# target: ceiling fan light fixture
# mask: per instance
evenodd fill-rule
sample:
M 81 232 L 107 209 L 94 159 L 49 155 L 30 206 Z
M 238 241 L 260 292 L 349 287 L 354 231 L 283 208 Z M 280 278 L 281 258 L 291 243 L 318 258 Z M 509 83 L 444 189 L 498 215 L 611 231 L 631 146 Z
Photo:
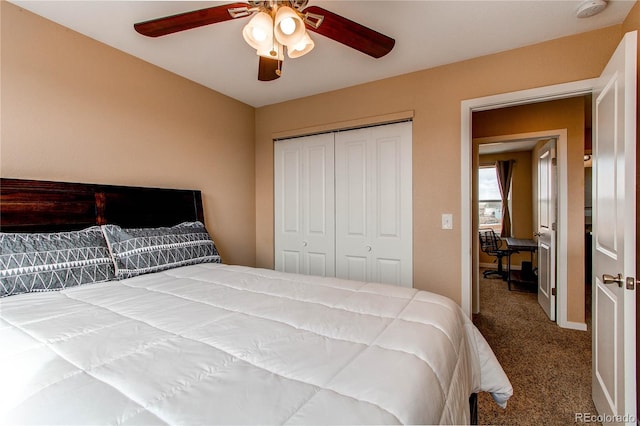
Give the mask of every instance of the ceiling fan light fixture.
M 290 58 L 298 58 L 311 51 L 316 46 L 306 30 L 317 33 L 374 58 L 380 58 L 388 54 L 396 44 L 394 39 L 323 8 L 316 6 L 307 7 L 309 0 L 247 0 L 248 2 L 228 3 L 140 22 L 134 24 L 134 30 L 140 34 L 149 37 L 159 37 L 186 30 L 246 17 L 251 17 L 248 24 L 243 27 L 242 34 L 246 43 L 256 50 L 259 60 L 258 81 L 271 81 L 281 76 L 285 47 Z M 584 0 L 594 2 L 602 2 L 606 0 Z
M 280 6 L 275 15 L 275 24 L 274 33 L 277 40 L 282 44 L 290 48 L 300 42 L 306 33 L 306 30 L 304 22 L 297 12 L 293 9 L 287 6 Z
M 257 50 L 272 46 L 273 28 L 271 17 L 266 12 L 259 12 L 252 17 L 248 24 L 244 27 L 242 32 L 244 40 L 252 47 Z
M 310 52 L 314 48 L 315 44 L 307 32 L 305 34 L 301 41 L 292 47 L 287 49 L 288 56 L 293 59 L 300 57 Z

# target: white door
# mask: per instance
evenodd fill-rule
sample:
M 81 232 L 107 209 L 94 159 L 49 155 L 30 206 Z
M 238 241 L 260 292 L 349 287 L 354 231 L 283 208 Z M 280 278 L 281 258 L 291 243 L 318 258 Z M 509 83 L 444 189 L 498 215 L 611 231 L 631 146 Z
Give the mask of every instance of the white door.
M 316 135 L 275 142 L 274 152 L 275 220 L 274 228 L 275 252 L 275 269 L 281 271 L 323 276 L 335 276 L 334 211 L 334 139 L 332 134 Z
M 411 287 L 413 283 L 412 248 L 412 128 L 410 122 L 387 125 L 336 133 L 336 276 L 355 280 L 387 283 Z
M 636 308 L 635 303 L 636 243 L 636 92 L 637 77 L 636 66 L 637 32 L 627 33 L 599 79 L 594 95 L 593 190 L 593 358 L 592 377 L 593 399 L 599 414 L 612 424 L 635 424 L 636 408 Z
M 538 301 L 549 318 L 554 322 L 556 317 L 555 272 L 556 233 L 555 229 L 556 217 L 556 192 L 555 139 L 546 142 L 538 152 L 537 159 L 538 178 L 537 193 L 538 225 L 536 233 L 538 245 Z

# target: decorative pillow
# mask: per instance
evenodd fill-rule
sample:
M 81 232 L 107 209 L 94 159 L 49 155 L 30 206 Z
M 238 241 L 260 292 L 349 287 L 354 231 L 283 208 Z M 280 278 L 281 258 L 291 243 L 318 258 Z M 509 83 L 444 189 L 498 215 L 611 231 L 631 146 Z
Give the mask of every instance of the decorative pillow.
M 119 279 L 132 277 L 138 275 L 172 268 L 200 263 L 220 263 L 220 257 L 216 248 L 202 222 L 186 222 L 172 227 L 124 229 L 116 225 L 103 225 L 102 228 L 115 262 L 116 275 Z
M 95 226 L 80 231 L 49 233 L 0 233 L 0 297 L 23 293 L 42 291 L 58 290 L 82 284 L 102 282 L 115 279 L 115 271 L 109 250 L 100 227 Z

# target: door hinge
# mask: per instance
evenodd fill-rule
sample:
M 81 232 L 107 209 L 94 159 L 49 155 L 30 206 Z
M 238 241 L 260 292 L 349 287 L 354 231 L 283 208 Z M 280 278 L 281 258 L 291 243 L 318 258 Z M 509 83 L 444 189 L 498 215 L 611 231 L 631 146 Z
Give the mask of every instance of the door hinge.
M 551 294 L 552 296 L 556 296 L 556 289 L 555 287 L 551 289 Z
M 557 158 L 555 157 L 551 159 L 551 162 L 553 166 L 557 166 Z
M 552 223 L 551 227 L 552 231 L 556 231 L 556 223 L 554 223 L 556 222 Z

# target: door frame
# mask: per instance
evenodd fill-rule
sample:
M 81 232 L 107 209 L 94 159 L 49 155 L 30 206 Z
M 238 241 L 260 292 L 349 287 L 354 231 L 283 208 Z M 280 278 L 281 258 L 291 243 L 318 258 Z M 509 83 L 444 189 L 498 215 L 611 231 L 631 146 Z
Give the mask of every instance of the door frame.
M 476 111 L 483 111 L 507 107 L 561 99 L 591 94 L 596 84 L 596 78 L 553 85 L 465 100 L 461 101 L 461 255 L 461 307 L 469 317 L 475 312 L 473 300 L 473 243 L 472 182 L 473 160 L 472 115 Z M 586 323 L 568 322 L 567 317 L 568 310 L 566 297 L 558 287 L 557 323 L 560 327 L 581 330 L 586 330 Z M 566 259 L 563 263 L 561 256 L 567 254 L 566 245 L 567 236 L 563 235 L 562 226 L 558 235 L 558 265 L 564 267 L 563 271 L 558 271 L 557 280 L 557 287 L 563 281 L 566 289 Z M 563 189 L 566 195 L 567 176 L 565 167 L 564 176 L 558 175 L 559 203 Z M 566 204 L 564 210 L 559 204 L 557 220 L 562 223 L 566 223 L 568 219 Z M 557 155 L 561 157 L 560 148 Z M 566 159 L 566 143 L 564 156 Z

